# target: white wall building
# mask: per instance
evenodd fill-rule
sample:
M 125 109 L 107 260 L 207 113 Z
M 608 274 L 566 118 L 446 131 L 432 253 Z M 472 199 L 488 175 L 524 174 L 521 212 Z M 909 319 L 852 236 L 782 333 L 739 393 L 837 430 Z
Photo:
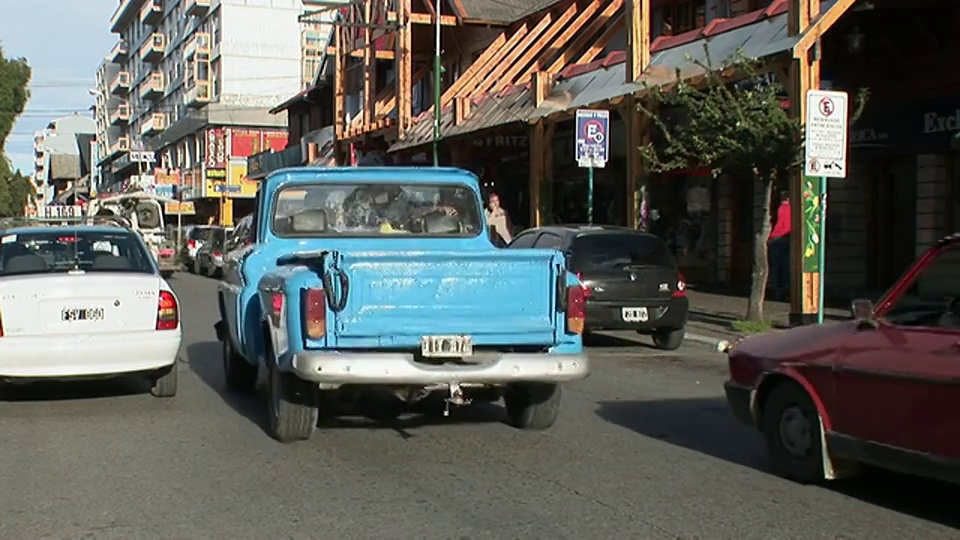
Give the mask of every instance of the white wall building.
M 99 152 L 104 180 L 123 181 L 143 168 L 130 160 L 131 150 L 155 150 L 158 166 L 186 170 L 204 163 L 204 132 L 208 126 L 286 129 L 286 117 L 266 112 L 276 103 L 299 91 L 302 85 L 302 37 L 298 17 L 304 10 L 304 0 L 122 0 L 110 21 L 111 30 L 120 37 L 98 72 L 97 109 L 98 129 L 103 135 Z
M 97 124 L 92 118 L 78 114 L 74 114 L 53 120 L 42 130 L 34 133 L 34 170 L 33 181 L 40 199 L 39 204 L 49 204 L 53 199 L 57 187 L 63 188 L 67 184 L 78 180 L 83 176 L 81 163 L 82 157 L 80 146 L 81 142 L 78 136 L 88 136 L 83 139 L 88 140 L 97 133 Z

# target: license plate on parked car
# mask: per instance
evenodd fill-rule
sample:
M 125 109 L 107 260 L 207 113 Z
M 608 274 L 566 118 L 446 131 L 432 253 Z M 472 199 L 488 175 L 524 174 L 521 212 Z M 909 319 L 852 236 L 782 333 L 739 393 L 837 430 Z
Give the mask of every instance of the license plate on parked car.
M 63 308 L 61 314 L 61 321 L 81 321 L 85 320 L 92 321 L 104 320 L 104 308 Z
M 622 318 L 624 322 L 647 322 L 649 319 L 649 313 L 647 307 L 626 307 L 622 309 Z
M 469 356 L 473 356 L 473 345 L 471 336 L 425 336 L 421 338 L 421 352 L 424 357 L 435 357 L 456 358 Z

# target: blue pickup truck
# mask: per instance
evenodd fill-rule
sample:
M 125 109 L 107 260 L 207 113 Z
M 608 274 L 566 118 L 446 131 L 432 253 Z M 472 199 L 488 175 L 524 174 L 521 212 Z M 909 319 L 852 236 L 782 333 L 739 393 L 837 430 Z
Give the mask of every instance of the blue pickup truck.
M 218 297 L 221 320 L 215 327 L 222 346 L 226 382 L 231 389 L 251 391 L 261 370 L 266 370 L 270 435 L 283 442 L 309 439 L 326 408 L 368 392 L 386 393 L 399 403 L 441 398 L 448 413 L 450 404 L 465 405 L 473 399 L 503 399 L 511 425 L 523 429 L 546 429 L 553 425 L 559 413 L 562 382 L 585 378 L 589 368 L 581 337 L 584 324 L 584 292 L 559 251 L 539 249 L 503 250 L 494 246 L 483 214 L 478 179 L 467 171 L 451 168 L 298 168 L 276 171 L 261 182 L 248 243 L 226 255 Z

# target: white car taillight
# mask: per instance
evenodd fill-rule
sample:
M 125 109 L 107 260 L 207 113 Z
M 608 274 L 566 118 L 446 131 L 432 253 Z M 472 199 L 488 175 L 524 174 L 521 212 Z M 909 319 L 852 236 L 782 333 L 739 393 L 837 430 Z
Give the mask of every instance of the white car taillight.
M 175 297 L 170 291 L 161 291 L 159 295 L 156 328 L 156 330 L 174 330 L 178 328 L 179 319 L 178 314 L 178 305 Z

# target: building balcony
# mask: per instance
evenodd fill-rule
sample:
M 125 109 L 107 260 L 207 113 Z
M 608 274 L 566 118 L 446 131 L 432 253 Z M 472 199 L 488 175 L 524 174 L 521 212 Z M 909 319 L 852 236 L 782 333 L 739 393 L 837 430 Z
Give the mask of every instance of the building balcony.
M 153 135 L 167 128 L 167 118 L 165 113 L 151 113 L 142 124 L 140 130 L 140 135 L 142 136 Z
M 45 156 L 43 155 L 36 155 L 35 158 L 35 162 L 34 164 L 35 170 L 39 170 L 44 168 L 45 164 Z
M 125 71 L 121 71 L 114 77 L 109 86 L 110 93 L 114 95 L 124 95 L 129 92 L 130 86 L 130 74 Z
M 113 47 L 108 57 L 112 63 L 121 63 L 127 59 L 129 54 L 129 46 L 127 42 L 123 40 L 119 40 Z
M 37 185 L 41 185 L 45 184 L 47 178 L 47 174 L 45 170 L 39 169 L 34 172 L 34 180 Z
M 211 4 L 210 0 L 186 0 L 185 7 L 187 15 L 198 16 L 202 16 L 208 12 Z
M 111 112 L 109 117 L 111 125 L 116 126 L 128 124 L 131 116 L 130 107 L 128 103 L 122 103 L 117 106 L 117 108 Z
M 140 51 L 140 59 L 147 62 L 154 62 L 163 58 L 166 46 L 166 38 L 164 34 L 160 33 L 153 33 L 147 41 L 142 47 Z
M 110 146 L 109 151 L 109 157 L 114 157 L 129 151 L 129 138 L 125 135 L 120 137 Z
M 209 82 L 197 82 L 194 87 L 187 90 L 185 97 L 185 104 L 194 107 L 201 107 L 211 101 L 211 88 Z
M 141 10 L 140 13 L 140 23 L 147 25 L 154 25 L 162 19 L 163 11 L 162 0 L 148 0 Z
M 211 51 L 211 42 L 209 33 L 195 33 L 185 45 L 183 54 L 184 60 L 188 60 L 198 54 L 205 54 L 209 55 Z
M 161 72 L 155 71 L 148 76 L 143 82 L 140 88 L 140 97 L 143 99 L 155 99 L 161 97 L 165 90 L 165 83 L 163 74 Z

